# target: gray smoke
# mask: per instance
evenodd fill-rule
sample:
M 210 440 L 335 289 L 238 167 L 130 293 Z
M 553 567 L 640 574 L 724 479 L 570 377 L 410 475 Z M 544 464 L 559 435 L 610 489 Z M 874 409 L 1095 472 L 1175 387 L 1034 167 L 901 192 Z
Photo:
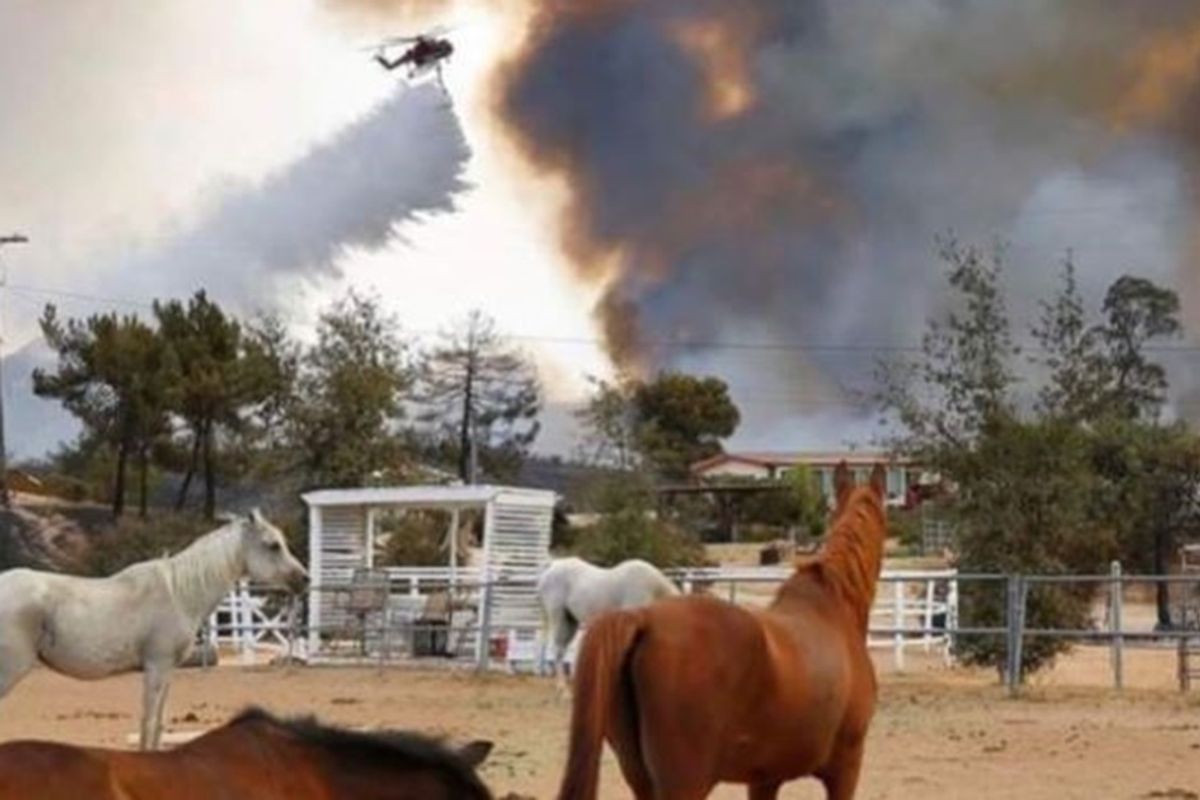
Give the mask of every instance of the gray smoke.
M 910 344 L 919 340 L 925 317 L 941 303 L 942 276 L 934 257 L 934 236 L 950 231 L 969 241 L 1009 240 L 1009 276 L 1019 323 L 1032 318 L 1068 247 L 1074 247 L 1085 293 L 1095 298 L 1113 277 L 1130 269 L 1190 290 L 1183 279 L 1195 209 L 1197 64 L 1200 60 L 1200 7 L 1190 2 L 1080 4 L 1061 0 L 1003 3 L 986 0 L 686 0 L 636 3 L 619 0 L 541 0 L 524 48 L 500 73 L 498 112 L 532 165 L 564 178 L 571 194 L 562 225 L 562 245 L 583 278 L 612 278 L 597 313 L 615 359 L 642 368 L 684 363 L 728 373 L 746 372 L 747 352 L 706 346 L 704 342 L 753 339 L 826 345 Z M 755 352 L 757 377 L 738 376 L 744 397 L 778 397 L 777 408 L 846 404 L 845 388 L 864 388 L 876 353 L 856 347 Z M 698 343 L 687 351 L 655 344 L 680 338 Z

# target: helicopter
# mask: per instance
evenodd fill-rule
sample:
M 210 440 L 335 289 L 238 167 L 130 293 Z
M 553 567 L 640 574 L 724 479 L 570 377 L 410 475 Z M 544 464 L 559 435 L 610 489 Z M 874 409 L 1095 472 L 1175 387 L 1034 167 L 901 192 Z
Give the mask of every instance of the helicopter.
M 371 48 L 375 51 L 375 61 L 389 72 L 407 65 L 407 77 L 411 80 L 432 69 L 435 71 L 439 85 L 446 91 L 442 73 L 442 65 L 454 52 L 453 44 L 443 36 L 448 31 L 442 27 L 428 33 L 414 36 L 401 36 L 384 39 Z M 387 57 L 387 49 L 397 45 L 408 45 L 402 54 L 392 60 Z

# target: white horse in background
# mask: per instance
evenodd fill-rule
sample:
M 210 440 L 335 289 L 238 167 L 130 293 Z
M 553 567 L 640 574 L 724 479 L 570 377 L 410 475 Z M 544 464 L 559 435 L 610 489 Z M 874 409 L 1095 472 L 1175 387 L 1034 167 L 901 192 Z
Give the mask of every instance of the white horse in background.
M 143 669 L 143 710 L 139 740 L 142 749 L 157 749 L 161 735 L 163 707 L 172 670 L 189 653 L 201 624 L 242 577 L 299 591 L 307 583 L 308 573 L 289 551 L 282 533 L 255 510 L 201 537 L 175 556 L 136 563 L 107 578 L 86 578 L 17 568 L 0 574 L 0 698 L 5 694 L 39 661 L 58 672 L 80 679 L 96 679 L 121 672 Z
M 551 561 L 538 579 L 537 590 L 543 622 L 538 672 L 545 675 L 547 648 L 553 646 L 553 670 L 561 690 L 566 688 L 564 654 L 582 625 L 601 613 L 612 610 L 627 609 L 648 605 L 659 599 L 679 594 L 678 588 L 650 563 L 638 559 L 628 560 L 608 569 L 595 566 L 575 556 Z

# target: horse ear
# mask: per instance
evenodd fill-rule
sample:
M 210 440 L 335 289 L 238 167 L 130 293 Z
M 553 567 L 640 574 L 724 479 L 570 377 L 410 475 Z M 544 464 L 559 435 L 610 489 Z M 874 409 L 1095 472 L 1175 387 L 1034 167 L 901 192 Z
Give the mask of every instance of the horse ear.
M 887 476 L 885 468 L 882 463 L 877 462 L 873 468 L 870 477 L 870 486 L 878 495 L 882 499 L 886 497 Z
M 493 742 L 485 740 L 476 740 L 460 748 L 458 754 L 470 767 L 475 768 L 479 767 L 486 759 L 492 750 L 494 746 Z
M 258 507 L 256 507 L 251 509 L 248 515 L 250 522 L 257 525 L 263 523 L 264 519 Z
M 845 460 L 842 460 L 835 469 L 834 476 L 835 506 L 837 511 L 841 509 L 850 492 L 855 487 L 853 476 Z

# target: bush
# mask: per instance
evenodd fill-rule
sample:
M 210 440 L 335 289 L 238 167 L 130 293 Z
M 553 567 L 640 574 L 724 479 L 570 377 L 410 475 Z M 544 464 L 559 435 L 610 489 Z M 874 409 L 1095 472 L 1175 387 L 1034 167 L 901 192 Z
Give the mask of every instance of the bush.
M 4 528 L 0 530 L 0 572 L 10 569 L 27 565 L 16 539 L 15 529 L 6 524 Z
M 954 509 L 959 522 L 960 570 L 1006 574 L 1093 574 L 1105 571 L 1114 551 L 1113 543 L 1098 534 L 1089 514 L 1098 486 L 1087 466 L 1089 454 L 1086 436 L 1071 426 L 1054 422 L 1026 423 L 1011 421 L 995 425 L 974 450 L 962 457 L 953 472 L 960 485 Z M 1041 586 L 1029 590 L 1025 626 L 1048 628 L 1086 628 L 1090 622 L 1091 587 Z M 964 627 L 1004 627 L 1006 623 L 1005 592 L 994 584 L 965 583 L 960 594 L 960 624 Z M 961 636 L 955 648 L 965 662 L 1004 669 L 1007 660 L 1004 636 Z M 1055 656 L 1069 648 L 1068 641 L 1046 637 L 1028 637 L 1023 646 L 1022 672 L 1028 673 L 1052 664 Z
M 695 536 L 670 523 L 655 519 L 638 510 L 626 510 L 611 514 L 607 514 L 596 524 L 579 532 L 576 537 L 574 554 L 592 563 L 602 566 L 613 566 L 623 561 L 636 558 L 647 561 L 660 568 L 703 566 L 708 565 L 703 546 Z
M 43 494 L 52 497 L 59 498 L 75 502 L 81 502 L 97 499 L 92 487 L 85 481 L 70 476 L 55 472 L 34 473 L 43 485 Z
M 377 542 L 382 542 L 377 563 L 381 565 L 445 567 L 449 562 L 449 553 L 445 546 L 450 519 L 450 513 L 441 511 L 411 511 L 407 512 L 381 515 L 378 520 Z M 468 556 L 466 544 L 460 535 L 458 564 L 464 564 Z
M 889 535 L 896 538 L 901 546 L 907 550 L 916 551 L 922 547 L 923 537 L 922 519 L 919 511 L 915 510 L 887 509 Z
M 144 519 L 124 517 L 94 538 L 83 563 L 85 572 L 99 576 L 110 575 L 134 563 L 177 553 L 197 538 L 223 524 L 189 514 L 165 514 Z
M 600 520 L 594 525 L 576 532 L 573 553 L 588 561 L 603 566 L 612 566 L 625 560 L 636 558 L 645 560 L 661 568 L 706 565 L 704 547 L 697 538 L 678 526 L 658 519 L 651 513 L 646 480 L 636 475 L 624 475 L 606 480 L 597 493 L 597 508 L 601 514 Z

